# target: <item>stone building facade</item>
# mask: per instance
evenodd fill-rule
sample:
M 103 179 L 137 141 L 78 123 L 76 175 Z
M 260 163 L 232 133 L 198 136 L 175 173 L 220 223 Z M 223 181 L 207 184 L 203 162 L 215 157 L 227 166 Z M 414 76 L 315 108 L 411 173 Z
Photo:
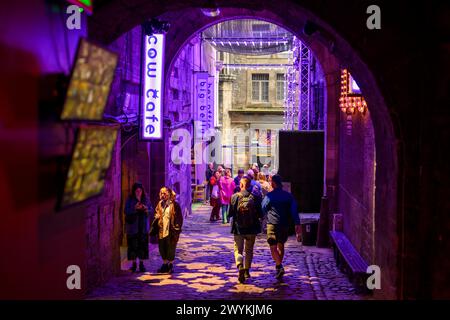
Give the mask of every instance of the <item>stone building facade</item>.
M 225 165 L 233 167 L 234 174 L 240 168 L 246 169 L 253 163 L 257 162 L 261 165 L 266 164 L 270 165 L 272 169 L 277 169 L 277 132 L 283 128 L 284 80 L 285 68 L 274 69 L 269 67 L 263 68 L 234 69 L 227 66 L 221 72 L 219 79 L 219 123 L 222 133 L 222 143 L 226 148 L 223 153 Z M 220 52 L 219 57 L 231 64 L 265 65 L 272 64 L 288 64 L 288 54 L 275 54 L 267 56 L 246 56 Z
M 239 168 L 246 169 L 254 163 L 258 163 L 260 167 L 267 164 L 270 170 L 278 171 L 278 132 L 284 128 L 284 109 L 286 90 L 286 82 L 285 78 L 288 65 L 292 64 L 292 52 L 287 51 L 275 54 L 254 56 L 234 54 L 220 51 L 217 56 L 224 66 L 219 76 L 219 98 L 218 111 L 219 117 L 218 125 L 222 133 L 222 142 L 224 146 L 223 163 L 233 168 L 235 174 Z M 311 62 L 312 69 L 310 81 L 311 108 L 317 107 L 323 122 L 323 116 L 325 112 L 323 99 L 324 91 L 322 70 L 314 57 Z M 314 88 L 319 89 L 317 93 L 321 98 L 314 98 Z M 242 68 L 238 65 L 245 65 L 249 67 Z M 298 93 L 296 102 L 298 105 Z

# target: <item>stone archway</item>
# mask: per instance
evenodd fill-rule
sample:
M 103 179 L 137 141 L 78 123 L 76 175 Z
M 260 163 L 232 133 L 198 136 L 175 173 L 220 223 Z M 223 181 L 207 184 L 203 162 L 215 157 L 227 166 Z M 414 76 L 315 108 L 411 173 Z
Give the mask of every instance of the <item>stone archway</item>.
M 220 19 L 245 18 L 258 18 L 278 24 L 300 37 L 312 50 L 320 62 L 327 77 L 327 93 L 328 109 L 336 112 L 330 114 L 328 120 L 328 128 L 336 127 L 339 121 L 337 104 L 339 87 L 336 81 L 340 66 L 349 68 L 365 95 L 373 123 L 376 152 L 377 169 L 376 173 L 375 220 L 376 230 L 375 239 L 376 245 L 375 260 L 385 272 L 382 279 L 383 297 L 392 298 L 397 297 L 398 277 L 399 235 L 397 231 L 397 188 L 398 164 L 395 132 L 386 103 L 376 79 L 375 74 L 346 40 L 331 26 L 307 9 L 287 0 L 274 2 L 266 0 L 228 1 L 227 7 L 223 8 Z M 99 8 L 95 18 L 90 21 L 90 36 L 104 43 L 108 43 L 148 18 L 155 17 L 172 22 L 171 33 L 167 42 L 166 61 L 174 61 L 178 51 L 194 33 L 212 24 L 219 22 L 219 20 L 203 16 L 199 9 L 203 1 L 194 1 L 179 3 L 175 1 L 167 1 L 163 4 L 156 1 L 148 1 L 144 3 L 137 1 L 134 5 L 128 1 L 126 6 L 118 1 L 114 1 Z M 329 135 L 334 137 L 334 148 L 330 148 L 327 153 L 327 186 L 330 193 L 334 193 L 337 186 L 337 136 Z M 308 38 L 300 32 L 307 21 L 314 22 L 325 33 L 325 40 L 313 36 Z M 309 1 L 308 7 L 318 9 Z M 170 64 L 166 64 L 166 71 L 170 70 Z

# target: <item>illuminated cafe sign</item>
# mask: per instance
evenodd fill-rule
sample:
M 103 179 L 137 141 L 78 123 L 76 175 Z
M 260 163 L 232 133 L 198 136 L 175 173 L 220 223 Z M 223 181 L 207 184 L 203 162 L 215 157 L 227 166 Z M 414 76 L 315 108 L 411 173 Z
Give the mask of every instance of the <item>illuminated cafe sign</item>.
M 164 34 L 154 34 L 145 37 L 144 53 L 145 55 L 144 59 L 145 63 L 144 67 L 143 96 L 141 110 L 141 138 L 144 140 L 161 139 L 163 126 L 162 119 L 162 98 L 164 93 L 163 90 L 163 69 L 164 44 L 165 38 Z

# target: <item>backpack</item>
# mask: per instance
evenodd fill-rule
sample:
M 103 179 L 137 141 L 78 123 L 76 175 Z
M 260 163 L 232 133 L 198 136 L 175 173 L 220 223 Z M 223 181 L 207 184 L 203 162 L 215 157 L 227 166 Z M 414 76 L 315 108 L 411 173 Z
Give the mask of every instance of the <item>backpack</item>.
M 241 194 L 238 200 L 236 219 L 237 226 L 240 228 L 250 228 L 254 226 L 257 219 L 256 214 L 256 210 L 255 199 L 253 195 L 249 194 L 245 196 Z

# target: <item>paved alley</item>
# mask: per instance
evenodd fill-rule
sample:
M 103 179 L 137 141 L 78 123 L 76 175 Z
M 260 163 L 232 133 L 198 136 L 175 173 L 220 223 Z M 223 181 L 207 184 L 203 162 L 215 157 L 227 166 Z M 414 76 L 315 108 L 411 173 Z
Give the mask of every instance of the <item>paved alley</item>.
M 219 222 L 209 223 L 210 206 L 196 204 L 193 209 L 193 214 L 185 219 L 184 227 L 177 249 L 175 271 L 172 275 L 155 273 L 161 263 L 156 244 L 150 244 L 150 259 L 146 262 L 147 272 L 134 274 L 127 270 L 130 265 L 125 259 L 122 264 L 123 273 L 103 286 L 96 289 L 88 295 L 87 299 L 151 299 L 188 300 L 206 299 L 229 300 L 254 299 L 337 300 L 363 299 L 364 297 L 355 294 L 352 286 L 344 275 L 336 268 L 331 249 L 319 249 L 315 247 L 302 247 L 292 235 L 286 245 L 285 265 L 286 274 L 280 282 L 274 278 L 274 264 L 264 235 L 259 235 L 256 242 L 251 277 L 245 284 L 238 283 L 237 274 L 233 256 L 233 241 L 229 225 L 223 225 Z

